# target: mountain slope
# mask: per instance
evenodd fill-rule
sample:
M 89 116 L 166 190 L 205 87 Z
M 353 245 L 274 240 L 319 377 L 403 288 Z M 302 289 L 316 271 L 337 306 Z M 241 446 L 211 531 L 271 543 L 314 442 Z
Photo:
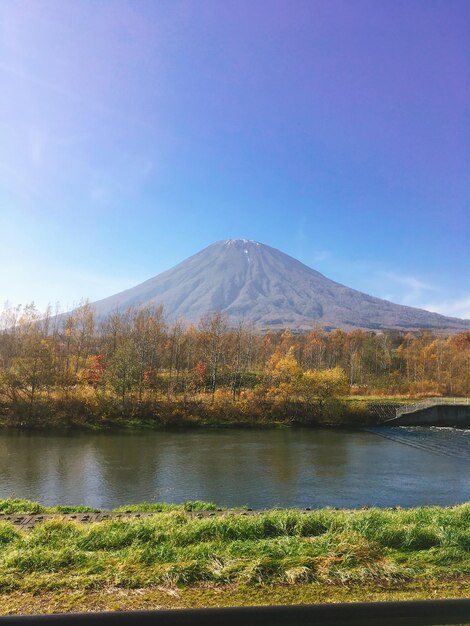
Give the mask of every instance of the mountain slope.
M 189 321 L 198 321 L 203 314 L 212 311 L 224 311 L 234 319 L 243 319 L 262 328 L 293 328 L 304 329 L 316 326 L 349 329 L 356 328 L 375 329 L 388 328 L 411 329 L 425 328 L 461 331 L 470 328 L 470 320 L 462 320 L 396 304 L 370 296 L 335 282 L 280 251 L 258 242 L 247 240 L 228 240 L 215 243 L 167 271 L 160 274 L 135 287 L 94 303 L 97 316 L 102 318 L 117 310 L 121 311 L 131 307 L 163 304 L 168 319 L 182 318 Z

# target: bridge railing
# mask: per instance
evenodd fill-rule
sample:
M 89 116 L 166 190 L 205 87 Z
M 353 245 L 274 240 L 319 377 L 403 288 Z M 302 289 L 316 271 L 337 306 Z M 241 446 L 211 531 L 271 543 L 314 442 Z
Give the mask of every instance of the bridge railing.
M 365 626 L 369 625 L 392 626 L 402 625 L 429 626 L 464 624 L 470 623 L 470 598 L 460 600 L 436 600 L 305 605 L 249 607 L 206 609 L 194 609 L 68 614 L 0 617 L 0 626 L 39 626 L 43 625 L 84 626 L 201 626 L 259 626 L 321 626 L 339 625 L 348 626 Z
M 442 405 L 459 405 L 470 406 L 470 398 L 454 397 L 434 397 L 432 398 L 427 398 L 417 402 L 403 405 L 400 405 L 396 410 L 396 417 L 419 410 Z

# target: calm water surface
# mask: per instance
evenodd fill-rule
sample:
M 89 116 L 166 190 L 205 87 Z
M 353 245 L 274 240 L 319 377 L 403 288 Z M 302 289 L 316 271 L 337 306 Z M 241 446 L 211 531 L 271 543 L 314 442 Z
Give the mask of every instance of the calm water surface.
M 12 496 L 37 500 L 45 504 L 67 503 L 109 508 L 128 503 L 163 501 L 179 503 L 196 499 L 212 501 L 225 506 L 247 505 L 253 507 L 335 507 L 382 506 L 449 505 L 470 500 L 470 431 L 422 428 L 389 428 L 372 431 L 343 431 L 300 429 L 258 431 L 201 429 L 181 432 L 164 432 L 49 435 L 34 433 L 0 433 L 0 498 Z

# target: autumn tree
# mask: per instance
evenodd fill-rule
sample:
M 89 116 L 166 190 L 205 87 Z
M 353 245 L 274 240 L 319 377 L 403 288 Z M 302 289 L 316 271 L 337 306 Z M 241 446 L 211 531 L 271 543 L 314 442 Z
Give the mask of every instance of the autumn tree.
M 201 319 L 200 326 L 205 355 L 205 362 L 207 366 L 210 384 L 211 400 L 213 403 L 217 384 L 217 377 L 223 362 L 223 354 L 224 338 L 228 326 L 226 316 L 218 312 L 212 314 L 208 314 Z
M 309 405 L 317 404 L 323 417 L 335 417 L 335 413 L 339 410 L 338 403 L 338 399 L 342 396 L 346 395 L 349 391 L 348 379 L 344 371 L 339 367 L 323 370 L 309 370 L 304 372 L 298 383 L 298 387 L 301 395 Z
M 157 307 L 147 307 L 134 312 L 131 324 L 131 337 L 138 360 L 138 390 L 139 400 L 142 399 L 142 394 L 146 383 L 155 378 L 161 365 L 163 353 L 163 338 L 165 334 L 166 326 L 163 313 L 163 306 Z
M 111 387 L 119 394 L 122 404 L 125 404 L 126 397 L 128 393 L 137 387 L 140 381 L 140 367 L 139 356 L 134 346 L 129 342 L 119 345 L 110 360 L 106 372 L 106 378 Z

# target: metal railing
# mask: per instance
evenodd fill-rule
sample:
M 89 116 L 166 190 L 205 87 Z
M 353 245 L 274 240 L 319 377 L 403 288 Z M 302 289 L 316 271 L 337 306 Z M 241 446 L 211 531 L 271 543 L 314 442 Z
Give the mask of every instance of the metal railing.
M 11 626 L 43 625 L 86 626 L 230 626 L 308 626 L 332 625 L 362 626 L 373 625 L 388 626 L 407 625 L 418 626 L 461 625 L 470 623 L 470 599 L 454 600 L 382 602 L 250 607 L 205 609 L 189 609 L 119 612 L 45 615 L 0 617 L 0 625 Z
M 396 409 L 396 417 L 419 410 L 420 410 L 436 406 L 447 405 L 457 405 L 470 406 L 470 398 L 454 397 L 455 398 L 445 397 L 435 397 L 431 398 L 428 398 L 414 403 L 401 405 Z
M 396 404 L 384 402 L 372 402 L 368 404 L 369 411 L 370 410 L 378 420 L 378 423 L 382 423 L 392 419 L 396 418 Z

